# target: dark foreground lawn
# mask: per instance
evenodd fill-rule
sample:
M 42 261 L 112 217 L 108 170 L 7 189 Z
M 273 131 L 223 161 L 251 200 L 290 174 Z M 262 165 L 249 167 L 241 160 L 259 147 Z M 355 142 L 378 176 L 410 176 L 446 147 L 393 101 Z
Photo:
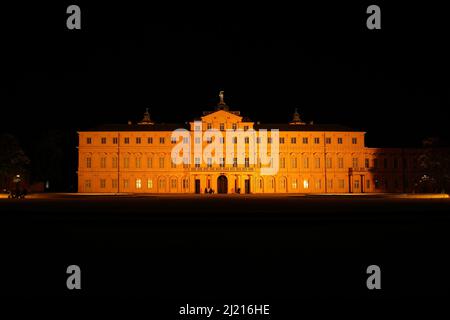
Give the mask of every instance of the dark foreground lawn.
M 450 237 L 450 199 L 386 199 L 382 197 L 334 196 L 321 197 L 287 196 L 258 197 L 254 196 L 123 196 L 119 197 L 60 195 L 21 200 L 0 199 L 1 273 L 3 277 L 0 293 L 4 295 L 103 295 L 146 296 L 151 299 L 176 301 L 182 304 L 194 301 L 269 303 L 282 300 L 315 297 L 383 298 L 414 296 L 444 296 L 450 293 L 450 265 L 448 261 Z M 77 293 L 66 289 L 66 267 L 72 264 L 80 265 L 82 272 L 82 290 Z M 382 290 L 370 292 L 366 286 L 366 267 L 372 264 L 380 265 L 382 274 Z

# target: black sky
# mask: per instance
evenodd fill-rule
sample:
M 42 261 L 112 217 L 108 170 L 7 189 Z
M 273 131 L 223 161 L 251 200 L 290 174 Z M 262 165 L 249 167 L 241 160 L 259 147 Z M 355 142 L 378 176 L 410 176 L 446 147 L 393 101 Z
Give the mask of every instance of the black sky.
M 296 106 L 306 120 L 313 120 L 317 123 L 339 123 L 367 131 L 368 146 L 417 146 L 425 136 L 439 136 L 448 142 L 447 111 L 450 103 L 448 34 L 444 8 L 424 4 L 420 6 L 378 3 L 382 11 L 382 30 L 368 31 L 365 26 L 367 3 L 332 5 L 322 2 L 314 6 L 273 4 L 245 7 L 222 4 L 212 7 L 182 7 L 172 2 L 168 8 L 127 3 L 94 5 L 83 1 L 75 1 L 82 9 L 82 31 L 70 31 L 65 28 L 65 8 L 71 3 L 22 5 L 8 11 L 4 48 L 7 58 L 0 98 L 2 109 L 1 132 L 14 132 L 26 144 L 32 143 L 36 133 L 52 128 L 73 132 L 103 123 L 139 120 L 146 107 L 150 108 L 154 119 L 159 122 L 183 122 L 191 120 L 215 105 L 218 90 L 224 90 L 228 104 L 253 120 L 265 122 L 288 122 Z

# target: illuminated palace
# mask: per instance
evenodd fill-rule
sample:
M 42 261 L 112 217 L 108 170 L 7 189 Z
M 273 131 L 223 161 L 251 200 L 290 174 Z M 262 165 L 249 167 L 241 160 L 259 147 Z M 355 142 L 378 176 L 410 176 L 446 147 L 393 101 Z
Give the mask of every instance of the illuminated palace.
M 382 148 L 369 148 L 365 146 L 364 139 L 365 132 L 350 129 L 341 125 L 304 123 L 296 110 L 290 123 L 270 124 L 255 123 L 240 115 L 240 111 L 232 111 L 225 102 L 221 91 L 219 102 L 214 111 L 205 111 L 200 119 L 182 125 L 154 123 L 147 109 L 141 122 L 135 123 L 106 125 L 87 131 L 79 132 L 79 143 L 78 192 L 95 193 L 203 193 L 212 190 L 217 193 L 349 193 L 404 192 L 411 191 L 415 175 L 415 166 L 416 151 L 412 149 Z M 193 143 L 205 147 L 212 142 L 210 137 L 195 137 L 195 132 L 207 132 L 215 129 L 219 132 L 237 131 L 258 133 L 267 130 L 267 149 L 270 154 L 273 130 L 278 129 L 277 170 L 270 174 L 262 174 L 263 167 L 260 161 L 249 161 L 249 146 L 244 147 L 243 162 L 237 161 L 237 157 L 227 161 L 223 158 L 215 162 L 208 158 L 201 161 L 194 154 L 194 148 L 190 149 L 192 162 L 175 164 L 171 157 L 172 149 L 180 142 L 172 137 L 175 129 L 184 129 Z M 249 144 L 247 137 L 244 143 Z

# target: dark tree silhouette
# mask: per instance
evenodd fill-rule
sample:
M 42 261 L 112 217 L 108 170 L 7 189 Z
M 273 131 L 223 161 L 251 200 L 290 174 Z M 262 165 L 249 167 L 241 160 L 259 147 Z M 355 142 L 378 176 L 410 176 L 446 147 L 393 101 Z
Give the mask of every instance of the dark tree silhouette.
M 26 176 L 28 166 L 30 161 L 21 147 L 17 139 L 13 135 L 9 134 L 0 134 L 0 185 L 2 189 L 9 188 L 12 182 L 14 177 L 18 174 L 22 176 Z

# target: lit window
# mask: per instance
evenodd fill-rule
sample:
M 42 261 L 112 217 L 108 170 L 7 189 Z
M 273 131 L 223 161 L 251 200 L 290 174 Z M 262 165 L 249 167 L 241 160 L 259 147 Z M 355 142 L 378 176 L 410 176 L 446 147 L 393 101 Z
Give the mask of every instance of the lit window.
M 148 189 L 152 189 L 153 187 L 153 183 L 152 179 L 148 179 L 147 182 L 147 187 Z
M 136 179 L 136 189 L 141 189 L 141 185 L 142 187 L 141 183 L 141 179 Z
M 303 187 L 304 189 L 308 189 L 309 187 L 309 181 L 308 180 L 304 180 L 303 183 Z
M 317 189 L 321 189 L 321 180 L 319 179 L 317 180 L 315 180 L 315 188 Z
M 297 189 L 297 179 L 293 179 L 292 182 L 292 187 L 293 189 Z

